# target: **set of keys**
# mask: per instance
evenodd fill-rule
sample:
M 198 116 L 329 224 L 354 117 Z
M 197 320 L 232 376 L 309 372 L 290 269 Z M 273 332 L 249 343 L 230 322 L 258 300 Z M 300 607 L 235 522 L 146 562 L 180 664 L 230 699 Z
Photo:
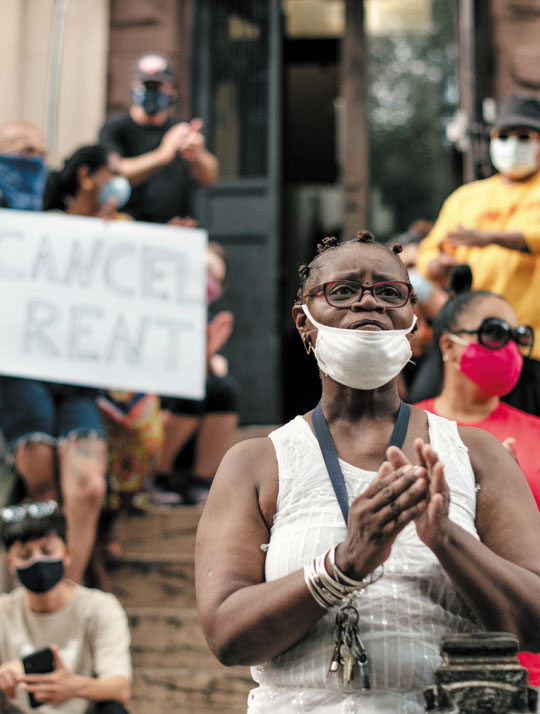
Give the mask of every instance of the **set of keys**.
M 359 614 L 356 608 L 351 604 L 346 604 L 337 611 L 336 618 L 336 624 L 334 632 L 335 645 L 328 672 L 328 678 L 342 667 L 343 683 L 348 686 L 354 677 L 355 664 L 357 665 L 361 679 L 361 689 L 370 690 L 369 666 L 367 653 L 360 638 L 358 623 L 359 619 Z

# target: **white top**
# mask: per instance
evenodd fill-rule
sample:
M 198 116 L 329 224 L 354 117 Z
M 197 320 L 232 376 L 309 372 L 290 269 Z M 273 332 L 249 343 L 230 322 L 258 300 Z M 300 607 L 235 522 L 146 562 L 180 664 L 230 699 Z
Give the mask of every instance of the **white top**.
M 424 711 L 422 689 L 433 681 L 433 673 L 440 663 L 439 645 L 442 636 L 452 633 L 478 631 L 477 626 L 434 555 L 418 538 L 412 522 L 399 535 L 385 564 L 384 576 L 366 590 L 357 603 L 361 639 L 368 653 L 372 690 L 362 693 L 358 674 L 348 687 L 343 684 L 341 670 L 327 678 L 334 642 L 335 609 L 326 614 L 299 643 L 269 662 L 252 668 L 253 679 L 261 685 L 250 693 L 249 714 L 289 714 L 311 712 L 322 714 L 373 714 L 420 713 Z M 279 471 L 279 488 L 276 511 L 266 558 L 266 580 L 271 581 L 302 568 L 304 564 L 346 537 L 346 527 L 317 440 L 305 419 L 300 416 L 270 434 L 276 453 Z M 450 495 L 450 518 L 478 539 L 475 526 L 476 498 L 475 481 L 467 450 L 458 434 L 455 422 L 427 413 L 430 442 L 444 464 Z M 350 501 L 367 488 L 376 473 L 358 468 L 340 460 Z

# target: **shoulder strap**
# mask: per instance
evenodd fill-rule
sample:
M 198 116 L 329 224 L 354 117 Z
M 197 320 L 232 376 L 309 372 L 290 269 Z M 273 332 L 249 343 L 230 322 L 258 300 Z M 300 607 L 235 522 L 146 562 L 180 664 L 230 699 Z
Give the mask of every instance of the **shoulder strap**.
M 319 402 L 312 415 L 313 426 L 334 491 L 346 524 L 348 521 L 349 501 L 344 477 L 339 462 L 335 446 L 322 410 L 321 402 Z M 402 448 L 407 432 L 410 414 L 409 406 L 401 401 L 398 414 L 388 446 L 394 445 Z

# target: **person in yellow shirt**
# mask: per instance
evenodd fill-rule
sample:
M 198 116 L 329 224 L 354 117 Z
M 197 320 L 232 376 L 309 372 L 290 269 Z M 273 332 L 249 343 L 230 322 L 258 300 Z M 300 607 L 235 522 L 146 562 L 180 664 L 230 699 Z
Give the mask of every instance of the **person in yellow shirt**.
M 478 180 L 460 187 L 446 200 L 432 230 L 420 245 L 416 266 L 427 278 L 445 285 L 455 265 L 466 263 L 472 268 L 474 290 L 489 290 L 504 297 L 512 306 L 520 323 L 532 325 L 537 337 L 530 359 L 526 360 L 520 381 L 506 401 L 523 410 L 540 416 L 540 311 L 539 307 L 540 275 L 540 99 L 529 96 L 512 95 L 502 102 L 497 120 L 491 132 L 490 149 L 491 160 L 498 173 L 488 179 Z

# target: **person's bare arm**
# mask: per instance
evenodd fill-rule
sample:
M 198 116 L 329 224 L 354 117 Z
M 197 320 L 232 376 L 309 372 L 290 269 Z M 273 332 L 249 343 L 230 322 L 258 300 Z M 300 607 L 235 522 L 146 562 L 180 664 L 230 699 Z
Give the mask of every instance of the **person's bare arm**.
M 445 242 L 453 246 L 471 246 L 484 247 L 491 244 L 496 245 L 512 250 L 529 253 L 530 251 L 526 241 L 524 233 L 520 231 L 487 231 L 471 226 L 464 226 L 459 223 L 458 227 L 448 232 L 446 237 Z
M 180 153 L 188 164 L 192 178 L 202 185 L 207 186 L 214 184 L 218 177 L 218 163 L 217 158 L 206 149 L 205 142 L 205 138 L 202 133 L 203 121 L 198 119 L 192 119 L 189 125 L 189 131 L 183 138 L 182 144 L 179 148 Z
M 265 555 L 260 546 L 268 542 L 277 494 L 277 463 L 271 439 L 257 439 L 238 444 L 229 451 L 218 470 L 198 529 L 196 549 L 196 588 L 201 623 L 210 648 L 222 663 L 251 665 L 269 660 L 298 642 L 325 612 L 313 599 L 305 583 L 302 569 L 271 582 L 265 582 Z M 338 566 L 352 578 L 362 579 L 387 558 L 393 542 L 401 530 L 425 508 L 423 468 L 392 471 L 389 464 L 385 462 L 370 486 L 351 504 L 348 535 L 335 553 Z M 397 517 L 390 504 L 397 496 L 400 500 L 401 511 Z
M 460 433 L 469 450 L 472 465 L 479 485 L 476 525 L 481 541 L 448 519 L 449 496 L 444 475 L 444 467 L 431 447 L 417 439 L 419 459 L 426 464 L 430 481 L 430 501 L 424 514 L 417 519 L 416 524 L 419 537 L 434 553 L 460 593 L 479 621 L 487 630 L 506 631 L 519 636 L 523 650 L 540 651 L 540 517 L 526 480 L 512 457 L 496 438 L 480 429 L 461 428 Z
M 154 150 L 135 157 L 120 157 L 118 161 L 118 169 L 121 175 L 128 179 L 132 185 L 136 185 L 150 176 L 160 169 L 168 165 L 176 156 L 183 144 L 190 130 L 190 125 L 185 122 L 173 125 L 164 135 L 159 146 Z

